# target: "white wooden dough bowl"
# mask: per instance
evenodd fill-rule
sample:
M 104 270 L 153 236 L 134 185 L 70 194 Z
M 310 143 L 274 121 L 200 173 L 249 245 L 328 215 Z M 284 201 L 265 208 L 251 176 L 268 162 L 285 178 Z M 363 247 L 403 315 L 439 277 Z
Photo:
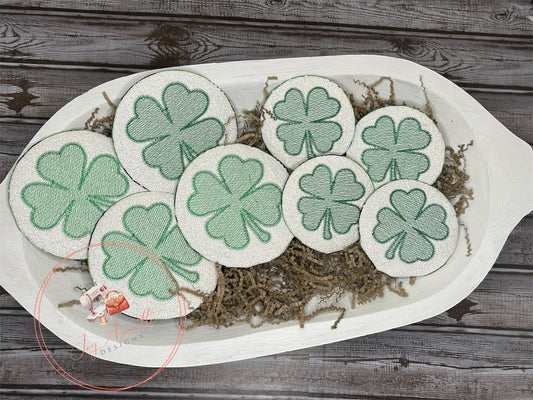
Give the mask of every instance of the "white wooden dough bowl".
M 337 313 L 323 314 L 306 323 L 302 330 L 296 321 L 253 329 L 245 324 L 219 329 L 204 327 L 186 331 L 181 346 L 168 366 L 181 367 L 233 361 L 304 348 L 366 335 L 414 323 L 436 315 L 452 307 L 471 293 L 487 275 L 514 226 L 533 209 L 533 153 L 531 147 L 508 130 L 467 93 L 451 82 L 433 71 L 411 62 L 389 57 L 360 55 L 233 62 L 182 67 L 208 77 L 226 92 L 238 113 L 245 109 L 251 109 L 263 96 L 263 89 L 266 78 L 273 75 L 279 77 L 272 87 L 293 75 L 314 74 L 330 77 L 348 92 L 362 93 L 353 82 L 353 78 L 372 83 L 384 75 L 394 79 L 396 101 L 424 109 L 425 99 L 419 83 L 422 76 L 438 124 L 448 145 L 455 147 L 473 139 L 475 144 L 467 153 L 469 184 L 474 190 L 475 196 L 462 220 L 468 227 L 473 249 L 472 257 L 467 257 L 463 231 L 457 249 L 445 267 L 428 276 L 418 278 L 414 286 L 406 285 L 409 295 L 405 299 L 388 292 L 384 297 L 349 310 L 336 329 L 330 329 Z M 8 176 L 0 186 L 0 225 L 2 270 L 0 284 L 27 310 L 33 314 L 38 291 L 45 277 L 59 260 L 43 253 L 28 242 L 18 230 L 11 215 L 7 200 Z M 81 282 L 87 286 L 91 284 L 88 274 L 74 271 L 54 275 L 44 293 L 39 322 L 70 345 L 80 347 L 79 332 L 87 332 L 87 340 L 95 343 L 105 341 L 106 330 L 85 321 L 88 312 L 81 307 L 57 308 L 57 304 L 80 296 L 80 292 L 70 288 Z M 104 90 L 115 103 L 132 84 L 153 71 L 146 71 L 108 82 L 93 89 L 64 106 L 40 129 L 28 146 L 55 132 L 83 127 L 92 110 L 97 106 L 104 114 L 111 110 L 101 94 Z M 145 337 L 142 344 L 130 344 L 127 351 L 111 351 L 97 357 L 115 362 L 141 366 L 159 367 L 171 351 L 177 336 L 177 322 L 170 320 L 158 323 Z M 135 324 L 135 320 L 120 315 L 125 324 Z

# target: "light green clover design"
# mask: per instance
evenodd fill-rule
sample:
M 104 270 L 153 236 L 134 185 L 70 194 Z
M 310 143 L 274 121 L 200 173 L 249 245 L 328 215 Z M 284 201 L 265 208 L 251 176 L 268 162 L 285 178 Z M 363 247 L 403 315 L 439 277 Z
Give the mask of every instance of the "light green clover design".
M 156 203 L 148 207 L 140 206 L 132 206 L 123 214 L 123 227 L 128 232 L 113 231 L 104 235 L 102 248 L 106 256 L 103 266 L 103 272 L 109 279 L 118 280 L 131 275 L 128 284 L 131 291 L 138 296 L 144 296 L 151 295 L 158 300 L 167 300 L 174 296 L 170 291 L 177 286 L 172 277 L 171 271 L 191 283 L 197 283 L 200 278 L 199 273 L 189 268 L 196 266 L 203 258 L 189 246 L 173 218 L 171 210 L 166 203 Z M 151 254 L 157 257 L 164 265 L 158 264 L 157 259 L 153 260 Z M 134 248 L 139 248 L 140 252 L 126 246 L 130 245 Z M 164 271 L 166 265 L 170 271 Z
M 373 147 L 362 151 L 362 161 L 368 168 L 369 175 L 373 181 L 380 182 L 384 180 L 387 173 L 390 172 L 390 180 L 405 179 L 416 179 L 429 169 L 430 163 L 429 159 L 426 155 L 416 151 L 426 148 L 431 143 L 431 137 L 429 133 L 421 128 L 419 121 L 410 117 L 401 120 L 396 130 L 394 120 L 388 114 L 377 119 L 375 125 L 365 128 L 362 133 L 362 138 L 365 143 Z
M 445 222 L 448 215 L 443 207 L 437 204 L 431 204 L 426 207 L 426 194 L 421 189 L 414 189 L 408 192 L 399 189 L 392 192 L 390 199 L 393 209 L 387 207 L 380 209 L 377 215 L 378 224 L 373 228 L 373 236 L 378 243 L 386 243 L 393 240 L 385 254 L 386 258 L 392 260 L 398 251 L 400 259 L 406 263 L 413 263 L 417 261 L 428 261 L 433 257 L 435 250 L 434 246 L 430 239 L 442 241 L 449 236 L 449 229 Z
M 308 91 L 307 100 L 299 89 L 293 88 L 287 91 L 285 99 L 276 103 L 273 108 L 273 114 L 279 120 L 288 122 L 278 125 L 276 135 L 284 144 L 284 150 L 289 154 L 294 156 L 300 154 L 305 146 L 307 158 L 312 158 L 318 153 L 323 154 L 331 151 L 335 142 L 341 138 L 342 134 L 341 125 L 335 121 L 327 121 L 339 113 L 341 106 L 338 100 L 329 96 L 327 90 L 321 87 L 316 87 Z
M 50 151 L 43 154 L 37 159 L 36 168 L 39 175 L 46 182 L 34 182 L 25 186 L 20 194 L 25 204 L 32 208 L 30 219 L 35 227 L 42 230 L 52 229 L 63 220 L 62 228 L 65 235 L 73 239 L 79 239 L 91 233 L 96 223 L 106 209 L 112 205 L 121 197 L 126 194 L 129 188 L 128 179 L 121 173 L 119 163 L 110 155 L 100 155 L 95 157 L 87 168 L 87 156 L 83 148 L 78 143 L 67 143 L 57 152 Z
M 187 164 L 200 154 L 210 148 L 217 146 L 224 133 L 224 126 L 217 118 L 209 118 L 199 119 L 207 110 L 209 106 L 209 97 L 205 92 L 199 89 L 189 90 L 183 83 L 171 83 L 164 88 L 162 95 L 163 105 L 161 106 L 157 100 L 149 96 L 142 96 L 137 99 L 134 106 L 135 115 L 128 123 L 126 129 L 127 134 L 134 142 L 149 142 L 142 152 L 143 160 L 148 166 L 159 169 L 162 176 L 169 180 L 178 180 Z
M 328 166 L 322 164 L 315 167 L 312 173 L 303 175 L 299 181 L 299 186 L 302 191 L 310 195 L 300 198 L 297 207 L 302 216 L 302 224 L 308 231 L 316 231 L 323 221 L 323 238 L 329 241 L 332 237 L 331 227 L 338 234 L 346 234 L 352 227 L 358 223 L 361 209 L 356 205 L 351 203 L 362 198 L 365 193 L 364 185 L 357 181 L 354 172 L 349 169 L 338 170 L 332 182 L 332 172 Z
M 259 160 L 255 159 L 244 160 L 235 155 L 227 155 L 221 159 L 218 165 L 218 173 L 220 178 L 208 171 L 199 171 L 193 178 L 194 193 L 189 197 L 187 205 L 189 210 L 193 215 L 201 217 L 214 214 L 205 224 L 206 233 L 213 239 L 222 239 L 227 247 L 236 250 L 245 248 L 250 242 L 248 227 L 262 243 L 268 243 L 272 236 L 260 226 L 272 227 L 277 225 L 281 219 L 281 189 L 273 183 L 268 183 L 258 186 L 263 176 L 263 165 Z

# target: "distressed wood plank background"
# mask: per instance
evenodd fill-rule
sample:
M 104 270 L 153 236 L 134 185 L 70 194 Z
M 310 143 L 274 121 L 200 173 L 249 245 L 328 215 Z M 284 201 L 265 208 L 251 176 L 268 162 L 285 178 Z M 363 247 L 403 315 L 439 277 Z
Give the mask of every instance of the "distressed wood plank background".
M 96 85 L 140 70 L 197 63 L 266 58 L 343 54 L 381 54 L 412 60 L 435 70 L 465 89 L 514 133 L 533 145 L 533 8 L 530 1 L 512 0 L 402 0 L 362 1 L 340 0 L 146 0 L 139 3 L 125 0 L 0 0 L 0 179 L 4 178 L 24 147 L 45 121 L 67 102 Z M 74 386 L 54 372 L 41 354 L 33 332 L 33 318 L 6 292 L 0 288 L 0 397 L 4 399 L 110 398 L 293 399 L 307 398 L 340 399 L 533 399 L 533 216 L 529 215 L 516 227 L 488 276 L 469 297 L 447 312 L 414 325 L 357 339 L 257 359 L 211 366 L 167 370 L 146 384 L 129 391 L 97 395 Z M 99 361 L 74 364 L 73 376 L 96 376 L 99 385 L 124 386 L 146 378 L 154 371 Z M 67 357 L 71 348 L 46 330 L 44 339 L 57 357 Z

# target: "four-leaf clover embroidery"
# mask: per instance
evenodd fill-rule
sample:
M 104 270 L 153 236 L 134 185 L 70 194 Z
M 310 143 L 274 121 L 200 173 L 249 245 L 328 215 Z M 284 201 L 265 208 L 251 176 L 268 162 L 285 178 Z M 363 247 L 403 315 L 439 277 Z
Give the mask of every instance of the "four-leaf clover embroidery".
M 205 227 L 207 234 L 214 239 L 222 239 L 227 247 L 234 249 L 243 249 L 250 243 L 249 228 L 262 243 L 268 243 L 272 235 L 261 227 L 274 227 L 281 221 L 281 189 L 273 183 L 268 183 L 258 186 L 263 176 L 263 166 L 261 162 L 255 159 L 244 160 L 235 155 L 228 155 L 221 159 L 218 165 L 218 173 L 220 178 L 211 172 L 207 171 L 199 171 L 193 178 L 194 193 L 188 199 L 188 209 L 193 215 L 202 217 L 212 215 L 207 221 Z
M 304 147 L 308 158 L 312 158 L 318 153 L 324 154 L 330 151 L 342 135 L 342 127 L 335 121 L 327 121 L 340 113 L 340 103 L 337 99 L 330 97 L 325 89 L 321 87 L 315 87 L 308 92 L 307 100 L 299 89 L 293 88 L 287 91 L 285 99 L 276 103 L 273 108 L 273 114 L 279 120 L 288 122 L 278 125 L 276 135 L 284 144 L 284 150 L 289 154 L 295 156 L 300 154 Z
M 408 192 L 399 189 L 392 192 L 390 199 L 393 209 L 386 207 L 381 209 L 377 214 L 378 223 L 373 230 L 373 236 L 377 242 L 382 243 L 392 242 L 385 254 L 386 258 L 392 260 L 398 253 L 401 260 L 406 263 L 413 263 L 417 261 L 428 261 L 433 257 L 435 250 L 434 246 L 430 239 L 442 241 L 449 236 L 449 229 L 446 223 L 447 214 L 443 207 L 437 204 L 426 205 L 426 196 L 423 190 L 415 189 Z
M 57 152 L 47 152 L 40 156 L 36 165 L 37 172 L 46 182 L 34 182 L 25 186 L 21 193 L 22 199 L 31 209 L 31 223 L 39 229 L 46 230 L 51 229 L 57 225 L 63 220 L 63 231 L 66 236 L 74 239 L 78 239 L 90 234 L 96 223 L 106 209 L 112 205 L 121 197 L 126 194 L 129 188 L 128 179 L 121 173 L 119 163 L 110 155 L 100 155 L 95 157 L 87 167 L 87 156 L 83 148 L 78 143 L 70 143 L 65 145 Z
M 302 223 L 305 228 L 311 231 L 316 231 L 323 222 L 323 238 L 329 241 L 332 237 L 331 227 L 337 234 L 346 234 L 352 227 L 358 223 L 361 209 L 356 205 L 351 203 L 361 199 L 365 193 L 364 185 L 357 181 L 354 172 L 349 169 L 342 169 L 337 172 L 333 181 L 331 170 L 325 165 L 318 165 L 311 174 L 303 175 L 299 181 L 300 189 L 311 196 L 301 198 L 298 202 L 298 209 L 302 216 Z
M 209 97 L 205 92 L 199 89 L 190 90 L 181 83 L 171 83 L 162 92 L 163 107 L 155 98 L 148 96 L 142 96 L 137 99 L 134 106 L 135 116 L 128 123 L 126 129 L 127 134 L 134 142 L 148 142 L 142 153 L 144 162 L 150 167 L 158 168 L 162 176 L 169 180 L 175 180 L 180 177 L 186 165 L 200 154 L 208 149 L 218 145 L 224 134 L 223 124 L 216 118 L 209 118 L 199 119 L 207 111 L 209 104 Z
M 129 286 L 132 292 L 139 296 L 152 295 L 155 299 L 166 300 L 174 296 L 171 292 L 174 286 L 171 280 L 171 272 L 192 283 L 198 282 L 200 278 L 198 272 L 191 269 L 201 261 L 202 257 L 188 245 L 181 232 L 174 220 L 169 206 L 163 203 L 155 203 L 149 207 L 137 206 L 130 207 L 123 215 L 123 225 L 127 233 L 113 231 L 103 235 L 103 250 L 106 256 L 103 268 L 104 273 L 108 278 L 116 280 L 124 278 L 131 274 L 129 281 Z M 165 266 L 159 265 L 146 254 L 153 254 L 163 262 Z M 166 265 L 171 271 L 164 271 Z M 131 249 L 123 244 L 131 245 Z M 137 247 L 140 251 L 132 250 Z
M 418 179 L 420 175 L 428 170 L 430 164 L 429 159 L 426 155 L 416 151 L 426 148 L 431 140 L 430 134 L 421 128 L 420 124 L 415 118 L 406 118 L 399 122 L 397 130 L 393 119 L 386 115 L 379 118 L 374 125 L 363 129 L 362 138 L 365 143 L 373 147 L 362 151 L 362 161 L 368 168 L 368 173 L 373 182 L 380 182 L 384 180 L 386 175 L 390 172 L 390 180 L 405 179 Z

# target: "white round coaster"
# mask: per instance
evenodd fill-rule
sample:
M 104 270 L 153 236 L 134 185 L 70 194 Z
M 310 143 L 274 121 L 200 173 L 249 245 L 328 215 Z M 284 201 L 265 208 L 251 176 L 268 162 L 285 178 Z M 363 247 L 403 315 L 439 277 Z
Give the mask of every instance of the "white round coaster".
M 229 267 L 239 267 L 244 268 L 270 261 L 280 255 L 285 251 L 293 237 L 283 220 L 281 207 L 282 189 L 287 179 L 288 175 L 284 167 L 272 157 L 259 149 L 240 144 L 233 144 L 214 148 L 201 155 L 188 166 L 178 184 L 175 200 L 176 214 L 184 235 L 192 247 L 205 257 Z
M 458 237 L 458 220 L 453 206 L 441 192 L 429 185 L 415 180 L 399 180 L 382 186 L 369 198 L 363 208 L 360 219 L 360 234 L 362 247 L 377 269 L 393 277 L 421 276 L 433 272 L 445 264 L 455 250 Z
M 9 203 L 16 222 L 22 233 L 37 247 L 58 257 L 65 257 L 89 244 L 90 235 L 96 223 L 104 211 L 124 196 L 144 190 L 139 186 L 131 181 L 115 157 L 111 139 L 101 134 L 87 131 L 67 131 L 49 136 L 28 149 L 16 164 L 9 183 Z M 72 259 L 87 259 L 87 250 L 73 254 Z
M 356 242 L 359 238 L 359 219 L 362 206 L 373 191 L 373 184 L 364 169 L 351 159 L 342 156 L 328 155 L 314 158 L 303 163 L 292 172 L 284 188 L 282 204 L 284 218 L 287 225 L 296 238 L 309 247 L 324 253 L 330 253 L 341 250 Z
M 345 153 L 353 139 L 355 130 L 355 119 L 354 112 L 348 97 L 340 87 L 330 80 L 322 77 L 309 75 L 292 78 L 279 85 L 271 92 L 264 105 L 262 132 L 263 139 L 269 151 L 289 169 L 293 169 L 306 160 L 319 155 L 334 154 L 340 155 Z
M 442 135 L 433 121 L 425 114 L 413 108 L 404 106 L 391 106 L 379 109 L 368 114 L 358 121 L 354 139 L 347 152 L 347 156 L 358 162 L 366 169 L 376 188 L 390 181 L 401 179 L 415 179 L 432 185 L 441 173 L 445 158 L 445 145 Z
M 122 313 L 139 318 L 148 312 L 156 319 L 176 318 L 180 316 L 180 305 L 174 291 L 180 288 L 187 288 L 208 294 L 215 289 L 217 282 L 217 273 L 214 263 L 206 260 L 190 247 L 180 231 L 173 212 L 173 195 L 165 192 L 145 192 L 130 196 L 117 203 L 106 212 L 95 227 L 91 240 L 91 245 L 100 244 L 89 249 L 89 268 L 93 281 L 105 285 L 108 290 L 116 290 L 123 293 L 130 307 Z M 186 314 L 199 306 L 202 302 L 202 298 L 183 291 Z M 169 269 L 163 271 L 158 259 Z M 132 248 L 141 249 L 137 251 Z
M 130 88 L 118 105 L 113 125 L 113 141 L 118 159 L 134 180 L 150 190 L 157 190 L 173 193 L 178 179 L 189 162 L 203 152 L 219 144 L 235 142 L 237 135 L 237 124 L 234 111 L 226 95 L 209 80 L 197 74 L 185 71 L 173 70 L 156 73 L 143 79 Z

